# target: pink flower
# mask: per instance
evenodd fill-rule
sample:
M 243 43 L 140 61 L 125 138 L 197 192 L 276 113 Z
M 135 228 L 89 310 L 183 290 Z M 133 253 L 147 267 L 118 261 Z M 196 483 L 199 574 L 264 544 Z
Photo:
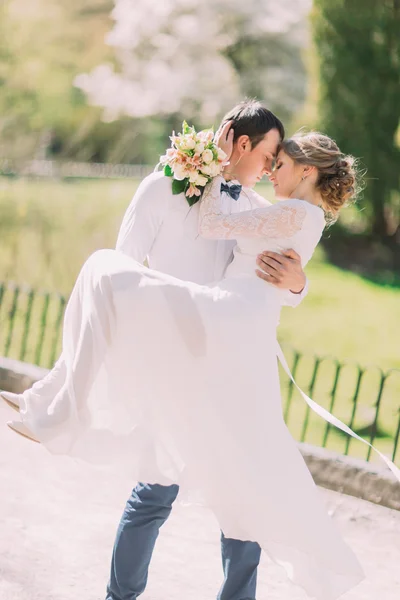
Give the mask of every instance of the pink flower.
M 197 169 L 201 169 L 200 168 L 202 165 L 200 154 L 195 154 L 191 159 L 190 161 L 191 165 Z
M 212 141 L 214 136 L 214 133 L 211 131 L 203 130 L 198 133 L 198 136 L 202 142 L 206 144 Z
M 180 166 L 185 167 L 188 163 L 188 157 L 184 154 L 177 152 L 175 157 L 174 158 L 174 165 L 176 164 Z
M 188 197 L 199 196 L 201 195 L 201 192 L 195 185 L 191 184 L 186 192 L 186 196 Z
M 166 156 L 168 159 L 172 159 L 172 160 L 176 158 L 178 153 L 177 154 L 177 150 L 174 148 L 169 148 L 166 152 Z

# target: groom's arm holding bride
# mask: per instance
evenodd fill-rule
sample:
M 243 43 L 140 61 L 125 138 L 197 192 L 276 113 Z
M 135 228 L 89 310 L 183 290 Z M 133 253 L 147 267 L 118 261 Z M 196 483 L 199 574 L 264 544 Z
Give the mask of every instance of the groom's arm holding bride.
M 161 228 L 168 206 L 165 198 L 171 185 L 171 180 L 158 174 L 152 174 L 144 179 L 140 184 L 124 216 L 117 239 L 116 249 L 143 264 L 149 254 Z M 293 293 L 289 297 L 289 305 L 296 307 L 305 296 L 308 290 L 308 283 L 300 262 L 300 256 L 292 250 L 288 250 L 284 255 L 268 251 L 261 253 L 257 260 L 256 271 L 259 277 L 280 288 L 289 290 Z

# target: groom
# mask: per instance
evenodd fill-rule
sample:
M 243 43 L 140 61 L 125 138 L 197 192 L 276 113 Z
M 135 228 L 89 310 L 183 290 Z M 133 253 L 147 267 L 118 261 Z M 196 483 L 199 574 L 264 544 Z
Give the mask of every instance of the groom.
M 173 195 L 169 178 L 158 172 L 147 177 L 140 185 L 124 217 L 117 243 L 117 249 L 142 263 L 147 260 L 150 267 L 182 279 L 204 284 L 221 280 L 227 266 L 232 259 L 233 241 L 203 240 L 198 233 L 198 203 L 190 208 L 184 195 Z M 111 571 L 106 600 L 135 600 L 146 588 L 149 565 L 159 530 L 168 517 L 179 490 L 178 485 L 164 486 L 156 484 L 138 483 L 128 500 L 118 528 L 112 558 Z M 247 210 L 257 206 L 257 195 L 251 188 L 266 174 L 270 173 L 279 143 L 284 138 L 284 128 L 278 118 L 257 101 L 250 100 L 239 104 L 226 115 L 223 122 L 231 121 L 234 132 L 234 145 L 228 172 L 224 174 L 227 181 L 236 179 L 243 187 L 238 198 L 238 187 L 221 194 L 225 213 Z M 257 570 L 261 551 L 258 543 L 225 538 L 222 532 L 221 544 L 224 578 L 217 600 L 255 600 Z M 272 284 L 287 290 L 286 304 L 296 307 L 305 295 L 306 279 L 301 267 L 299 257 L 293 250 L 283 256 L 270 252 L 262 253 L 254 267 L 259 277 Z

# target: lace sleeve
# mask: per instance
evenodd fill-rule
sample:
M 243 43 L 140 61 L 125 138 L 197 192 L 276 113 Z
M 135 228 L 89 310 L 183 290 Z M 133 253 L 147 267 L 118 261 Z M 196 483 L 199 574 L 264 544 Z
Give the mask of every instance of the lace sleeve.
M 221 198 L 220 189 L 223 179 L 217 176 L 204 192 L 200 205 L 199 220 L 199 232 L 202 237 L 212 239 L 234 239 L 241 237 L 289 238 L 300 231 L 307 213 L 304 203 L 300 202 L 292 203 L 280 202 L 274 205 L 262 207 L 229 215 L 224 215 L 221 210 Z

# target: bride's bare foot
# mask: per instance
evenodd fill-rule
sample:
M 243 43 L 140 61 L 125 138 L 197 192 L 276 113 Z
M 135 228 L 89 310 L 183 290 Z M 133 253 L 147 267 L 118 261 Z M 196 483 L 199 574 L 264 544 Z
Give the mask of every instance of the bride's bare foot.
M 7 422 L 7 426 L 15 432 L 20 435 L 28 439 L 37 443 L 40 443 L 33 435 L 30 431 L 22 422 L 16 421 L 9 421 L 11 422 Z
M 20 403 L 21 395 L 19 394 L 14 393 L 5 391 L 0 391 L 0 397 L 13 409 L 18 412 L 20 411 Z

